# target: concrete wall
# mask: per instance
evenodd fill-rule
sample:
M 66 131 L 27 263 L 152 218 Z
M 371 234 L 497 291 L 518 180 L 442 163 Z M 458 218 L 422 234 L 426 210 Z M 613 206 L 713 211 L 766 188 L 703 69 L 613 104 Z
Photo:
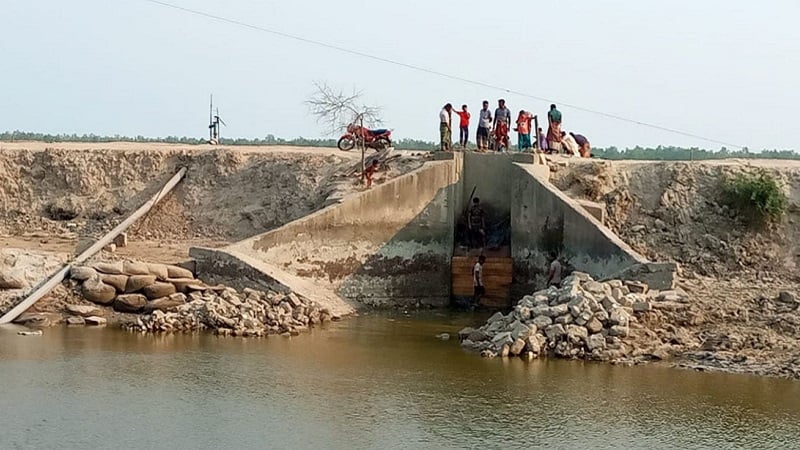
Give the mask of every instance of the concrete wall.
M 266 262 L 298 277 L 310 279 L 345 298 L 364 305 L 383 306 L 426 304 L 438 306 L 448 305 L 450 297 L 450 262 L 454 241 L 454 203 L 461 200 L 461 154 L 452 160 L 428 162 L 422 168 L 357 195 L 347 197 L 337 204 L 275 230 L 238 243 L 225 249 L 228 253 Z
M 634 251 L 578 204 L 548 182 L 538 177 L 536 167 L 528 164 L 514 164 L 512 176 L 511 197 L 512 255 L 515 265 L 515 281 L 518 291 L 523 293 L 544 285 L 549 250 L 557 250 L 573 269 L 589 273 L 597 279 L 618 273 L 631 266 L 648 262 L 645 258 Z
M 507 216 L 511 209 L 511 185 L 510 181 L 513 168 L 511 156 L 506 155 L 471 153 L 464 153 L 463 191 L 462 189 L 463 201 L 458 204 L 459 211 L 463 211 L 465 207 L 473 188 L 475 188 L 475 196 L 480 198 L 482 203 L 493 214 L 500 216 Z

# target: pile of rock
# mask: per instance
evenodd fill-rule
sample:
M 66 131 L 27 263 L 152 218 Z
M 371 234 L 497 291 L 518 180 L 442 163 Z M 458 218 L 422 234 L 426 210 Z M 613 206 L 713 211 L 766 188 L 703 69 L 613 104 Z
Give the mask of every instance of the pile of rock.
M 71 267 L 70 277 L 79 284 L 81 296 L 97 305 L 112 306 L 117 312 L 138 313 L 171 308 L 186 303 L 186 294 L 210 288 L 195 278 L 193 273 L 187 269 L 170 265 L 145 263 L 130 261 L 97 263 L 91 267 Z
M 633 349 L 625 342 L 630 333 L 630 324 L 635 320 L 635 313 L 644 313 L 652 308 L 647 294 L 648 288 L 644 283 L 616 281 L 596 282 L 585 273 L 574 272 L 562 282 L 560 288 L 552 287 L 524 297 L 509 314 L 496 313 L 480 329 L 466 328 L 459 333 L 462 347 L 481 352 L 485 357 L 504 356 L 524 356 L 532 358 L 545 355 L 553 355 L 558 357 L 609 360 L 625 357 Z
M 320 308 L 316 303 L 298 296 L 293 293 L 283 294 L 272 291 L 260 291 L 245 289 L 240 293 L 230 287 L 219 290 L 210 290 L 193 292 L 188 295 L 188 302 L 165 310 L 158 309 L 126 325 L 127 329 L 144 332 L 174 332 L 204 330 L 213 330 L 216 334 L 239 336 L 263 336 L 271 334 L 296 335 L 312 326 L 321 324 L 333 319 L 328 310 Z

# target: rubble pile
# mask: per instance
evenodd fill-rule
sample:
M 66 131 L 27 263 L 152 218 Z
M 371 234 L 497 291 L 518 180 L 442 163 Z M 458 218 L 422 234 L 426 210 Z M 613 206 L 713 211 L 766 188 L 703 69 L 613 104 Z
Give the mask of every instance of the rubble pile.
M 314 303 L 292 293 L 282 294 L 272 291 L 267 292 L 245 289 L 240 293 L 231 288 L 225 288 L 220 291 L 210 290 L 189 293 L 188 298 L 183 294 L 175 294 L 186 302 L 164 310 L 160 308 L 125 325 L 127 329 L 144 332 L 172 332 L 206 330 L 213 330 L 216 334 L 225 335 L 258 337 L 273 334 L 296 335 L 314 325 L 319 325 L 332 319 L 331 313 Z
M 333 319 L 332 314 L 317 304 L 293 293 L 283 293 L 245 289 L 240 292 L 226 286 L 209 286 L 194 278 L 192 271 L 176 266 L 126 261 L 109 263 L 97 263 L 90 267 L 72 267 L 70 277 L 83 298 L 98 305 L 112 307 L 116 312 L 143 315 L 124 322 L 122 326 L 130 330 L 145 332 L 171 332 L 211 330 L 218 334 L 240 336 L 262 336 L 272 334 L 296 335 L 301 331 Z M 102 325 L 106 323 L 101 307 L 70 305 L 66 309 L 71 316 L 65 320 L 70 325 Z
M 560 287 L 552 287 L 524 297 L 511 312 L 505 315 L 499 312 L 490 317 L 486 324 L 477 329 L 466 328 L 458 332 L 462 347 L 479 352 L 486 357 L 524 356 L 530 358 L 549 355 L 566 358 L 576 358 L 607 361 L 623 359 L 634 354 L 634 347 L 628 342 L 632 336 L 631 325 L 637 320 L 636 315 L 651 312 L 653 300 L 680 301 L 683 296 L 673 291 L 648 293 L 648 285 L 637 282 L 614 280 L 603 282 L 595 281 L 585 273 L 574 272 L 562 282 Z

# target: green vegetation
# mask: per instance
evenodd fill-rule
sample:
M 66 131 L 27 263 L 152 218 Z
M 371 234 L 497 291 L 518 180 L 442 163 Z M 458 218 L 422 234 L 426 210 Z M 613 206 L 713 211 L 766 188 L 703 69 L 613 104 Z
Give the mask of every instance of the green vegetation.
M 763 169 L 755 173 L 737 175 L 724 181 L 723 188 L 724 202 L 733 208 L 747 221 L 753 224 L 763 224 L 779 220 L 787 210 L 788 200 L 786 195 L 776 177 Z
M 601 148 L 593 148 L 592 153 L 595 158 L 614 160 L 658 160 L 671 161 L 676 160 L 681 161 L 727 159 L 731 158 L 752 159 L 800 159 L 800 155 L 791 150 L 763 150 L 759 152 L 752 152 L 746 148 L 739 150 L 731 151 L 724 147 L 717 151 L 697 148 L 687 148 L 668 146 L 659 146 L 654 148 L 638 147 L 620 150 L 615 147 Z

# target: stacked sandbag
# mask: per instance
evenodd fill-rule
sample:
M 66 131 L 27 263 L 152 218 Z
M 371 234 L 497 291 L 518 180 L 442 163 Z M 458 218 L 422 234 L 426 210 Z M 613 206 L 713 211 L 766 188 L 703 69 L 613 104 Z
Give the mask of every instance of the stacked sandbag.
M 477 329 L 465 328 L 459 334 L 462 346 L 478 352 L 487 357 L 525 356 L 531 358 L 547 355 L 568 358 L 579 358 L 599 360 L 613 360 L 627 356 L 634 348 L 625 341 L 630 336 L 630 323 L 635 320 L 635 313 L 646 313 L 651 307 L 647 284 L 616 280 L 601 282 L 594 281 L 588 274 L 576 272 L 564 279 L 560 287 L 552 287 L 524 297 L 509 314 L 497 313 L 490 317 L 486 324 Z
M 146 332 L 187 332 L 201 330 L 212 330 L 217 334 L 224 335 L 260 337 L 272 334 L 295 335 L 308 328 L 329 321 L 332 317 L 328 310 L 320 308 L 318 304 L 298 296 L 293 293 L 283 294 L 272 291 L 258 291 L 246 288 L 240 293 L 230 287 L 219 290 L 209 289 L 191 292 L 188 296 L 188 303 L 176 302 L 173 310 L 165 311 L 157 309 L 146 315 L 139 317 L 136 322 L 127 324 L 126 328 L 133 331 Z M 174 297 L 185 296 L 181 293 L 176 293 L 166 299 L 155 300 L 148 303 L 167 302 Z
M 179 305 L 185 303 L 186 294 L 207 289 L 207 285 L 196 279 L 191 271 L 177 266 L 129 261 L 118 261 L 114 262 L 102 262 L 89 266 L 75 266 L 70 269 L 70 278 L 77 283 L 82 296 L 87 300 L 99 305 L 112 306 L 117 312 L 134 313 L 158 310 L 173 310 Z

